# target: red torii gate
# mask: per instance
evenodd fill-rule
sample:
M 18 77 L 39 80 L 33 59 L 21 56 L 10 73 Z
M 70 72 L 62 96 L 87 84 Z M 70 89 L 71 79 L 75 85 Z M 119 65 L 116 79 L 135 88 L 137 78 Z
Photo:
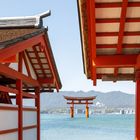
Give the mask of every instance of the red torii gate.
M 96 99 L 96 96 L 88 97 L 73 97 L 65 96 L 63 97 L 67 100 L 67 104 L 68 104 L 72 105 L 70 107 L 70 115 L 72 119 L 74 116 L 74 105 L 77 104 L 81 105 L 84 104 L 86 105 L 86 111 L 85 112 L 86 118 L 89 118 L 89 106 L 87 105 L 92 104 L 93 104 L 93 100 Z
M 0 130 L 0 135 L 8 134 L 11 133 L 18 132 L 18 140 L 23 140 L 23 131 L 26 130 L 37 129 L 37 136 L 35 136 L 37 140 L 40 140 L 40 92 L 53 92 L 55 88 L 58 92 L 61 87 L 62 87 L 60 79 L 57 70 L 49 39 L 48 37 L 47 28 L 43 28 L 43 18 L 50 15 L 50 12 L 46 12 L 39 15 L 26 17 L 2 18 L 0 18 L 0 90 L 1 94 L 6 95 L 5 97 L 10 99 L 15 97 L 18 108 L 10 106 L 11 107 L 5 106 L 0 106 L 0 110 L 18 110 L 18 128 L 11 129 L 5 130 Z M 37 115 L 37 124 L 29 126 L 23 126 L 23 111 L 35 111 Z M 27 98 L 35 100 L 35 108 L 23 108 L 23 98 Z M 4 103 L 10 103 L 9 100 L 2 99 L 1 101 Z M 15 65 L 13 68 L 11 65 L 13 62 Z M 8 94 L 13 93 L 14 95 Z
M 140 140 L 140 27 L 140 1 L 116 0 L 77 0 L 78 4 L 78 10 L 80 26 L 81 38 L 83 58 L 84 70 L 85 75 L 86 74 L 87 78 L 93 80 L 93 84 L 96 85 L 97 79 L 101 79 L 104 81 L 111 81 L 115 82 L 119 80 L 123 81 L 130 80 L 136 82 L 136 135 L 135 140 Z

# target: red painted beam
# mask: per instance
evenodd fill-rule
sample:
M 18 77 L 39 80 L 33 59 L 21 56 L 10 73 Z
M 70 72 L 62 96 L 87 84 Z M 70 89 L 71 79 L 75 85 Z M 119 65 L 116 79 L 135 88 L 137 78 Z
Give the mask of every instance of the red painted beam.
M 54 78 L 50 77 L 51 78 L 48 77 L 46 78 L 38 78 L 39 83 L 43 83 L 42 84 L 46 83 L 50 84 L 54 84 Z
M 108 36 L 106 37 L 111 36 L 119 36 L 119 32 L 97 32 L 96 35 L 98 37 L 105 37 Z M 124 36 L 140 36 L 140 32 L 139 31 L 137 32 L 124 32 Z
M 18 131 L 18 128 L 14 128 L 12 129 L 4 130 L 0 130 L 0 135 L 8 134 L 13 133 Z
M 37 108 L 33 107 L 35 108 L 31 107 L 26 107 L 28 108 L 24 107 L 23 110 L 23 111 L 36 112 L 37 112 Z
M 119 23 L 120 21 L 119 17 L 118 19 L 114 18 L 107 18 L 105 19 L 96 19 L 96 23 Z M 124 22 L 140 22 L 140 18 L 126 18 L 126 21 Z
M 31 126 L 27 126 L 23 127 L 23 130 L 27 130 L 37 128 L 37 125 L 29 125 Z
M 68 96 L 64 96 L 65 99 L 69 101 L 69 100 L 72 101 L 87 101 L 96 99 L 96 96 L 84 97 L 74 97 Z
M 109 56 L 105 55 L 103 56 L 97 56 L 95 60 L 94 61 L 96 67 L 106 68 L 110 68 L 115 67 L 113 68 L 122 67 L 135 67 L 137 63 L 137 59 L 138 55 L 107 55 Z
M 12 106 L 0 106 L 0 110 L 10 110 L 10 111 L 14 110 L 18 110 L 18 107 Z
M 69 102 L 66 103 L 69 104 L 93 104 L 93 102 L 87 102 L 89 103 L 84 102 L 78 103 L 80 102 L 73 102 L 75 103 Z
M 124 33 L 125 25 L 126 14 L 127 12 L 128 0 L 123 0 L 121 12 L 120 23 L 119 31 L 118 38 L 117 54 L 121 54 L 122 50 L 122 46 Z
M 124 35 L 125 25 L 126 16 L 128 3 L 128 0 L 123 0 L 121 10 L 120 23 L 119 28 L 118 39 L 117 50 L 117 54 L 121 54 L 122 52 L 122 47 Z M 118 67 L 114 69 L 114 76 L 116 76 L 117 78 L 118 72 Z
M 97 3 L 95 4 L 96 8 L 117 8 L 122 7 L 122 3 L 120 2 L 116 2 L 112 3 Z M 140 2 L 129 2 L 128 5 L 128 7 L 140 7 Z
M 96 69 L 93 64 L 93 61 L 96 57 L 96 27 L 95 23 L 96 25 L 95 12 L 95 1 L 91 0 L 87 0 L 86 2 L 87 8 L 87 15 L 88 31 L 88 46 L 90 54 L 90 63 L 91 79 L 93 80 L 93 84 L 96 85 Z
M 20 79 L 26 84 L 33 85 L 31 86 L 39 87 L 40 85 L 38 81 L 31 78 L 25 75 L 20 73 L 21 72 L 18 72 L 15 70 L 5 66 L 4 64 L 0 64 L 0 74 L 1 74 L 12 79 Z
M 106 75 L 102 75 L 101 79 L 103 80 L 101 81 L 135 81 L 135 76 L 134 75 L 136 74 L 130 75 L 120 74 L 122 75 L 119 74 L 116 76 L 109 74 L 111 75 L 107 74 Z
M 17 56 L 15 55 L 13 56 L 12 56 L 8 58 L 4 59 L 1 61 L 0 62 L 1 63 L 16 63 L 17 61 Z
M 112 48 L 117 48 L 117 44 L 103 44 L 101 45 L 97 45 L 98 50 L 99 49 Z M 123 44 L 123 46 L 122 44 L 123 48 L 140 48 L 140 44 Z
M 14 128 L 12 129 L 4 130 L 0 130 L 0 135 L 8 134 L 13 133 L 18 131 L 18 128 Z M 27 126 L 23 127 L 23 130 L 33 129 L 37 127 L 36 125 L 30 125 L 32 126 Z
M 8 47 L 1 49 L 0 50 L 0 54 L 1 58 L 0 56 L 0 61 L 2 61 L 17 54 L 18 53 L 24 51 L 24 50 L 40 43 L 41 41 L 42 35 L 44 34 L 41 34 L 39 35 L 26 40 L 20 42 L 15 44 L 11 45 Z
M 105 76 L 114 77 L 114 74 L 110 73 L 110 74 L 103 73 L 101 74 L 97 73 L 97 79 L 102 79 L 102 76 Z M 118 74 L 118 77 L 134 77 L 134 74 Z M 124 66 L 123 68 L 125 68 Z
M 11 93 L 18 94 L 18 90 L 11 88 L 3 86 L 0 85 L 0 91 L 1 91 L 5 93 Z

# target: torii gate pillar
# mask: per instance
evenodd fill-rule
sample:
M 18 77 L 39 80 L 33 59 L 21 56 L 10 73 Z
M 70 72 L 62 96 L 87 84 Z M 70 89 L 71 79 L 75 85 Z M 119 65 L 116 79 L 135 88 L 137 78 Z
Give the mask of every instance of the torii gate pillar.
M 86 115 L 86 118 L 89 118 L 89 108 L 90 107 L 86 106 L 86 113 L 85 111 Z
M 86 113 L 85 111 L 86 118 L 89 118 L 89 112 L 88 101 L 86 101 Z
M 140 140 L 140 80 L 137 80 L 136 83 L 136 136 L 135 140 Z
M 70 110 L 70 114 L 71 118 L 74 118 L 74 104 L 71 104 Z

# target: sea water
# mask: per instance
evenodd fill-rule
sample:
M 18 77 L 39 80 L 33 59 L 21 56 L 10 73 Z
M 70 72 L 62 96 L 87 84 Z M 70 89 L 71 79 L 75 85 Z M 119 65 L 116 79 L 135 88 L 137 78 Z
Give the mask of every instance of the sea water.
M 88 119 L 86 119 L 84 115 L 75 115 L 75 118 L 71 119 L 69 115 L 56 115 L 52 114 L 52 115 L 45 114 L 41 114 L 41 140 L 134 140 L 134 133 L 135 129 L 134 125 L 135 125 L 134 115 L 93 115 Z

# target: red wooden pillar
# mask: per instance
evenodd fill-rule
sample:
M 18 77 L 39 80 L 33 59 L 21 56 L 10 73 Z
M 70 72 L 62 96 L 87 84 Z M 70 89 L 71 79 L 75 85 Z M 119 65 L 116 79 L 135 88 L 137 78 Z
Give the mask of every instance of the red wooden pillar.
M 86 113 L 86 118 L 89 118 L 89 112 L 88 101 L 86 101 L 86 108 L 85 115 Z
M 91 59 L 90 64 L 91 77 L 93 81 L 93 85 L 96 85 L 96 81 L 97 77 L 96 72 L 96 65 L 95 65 L 93 60 L 96 58 L 96 29 L 95 25 L 96 21 L 95 16 L 96 18 L 95 13 L 95 0 L 86 0 L 87 10 L 87 15 L 88 31 L 88 44 L 90 56 Z
M 71 118 L 74 118 L 74 105 L 73 100 L 70 108 L 70 114 Z
M 35 91 L 35 93 L 37 97 L 35 100 L 35 105 L 37 108 L 37 140 L 40 140 L 40 88 L 36 88 Z
M 22 140 L 23 138 L 23 108 L 22 93 L 22 80 L 21 79 L 17 79 L 16 83 L 16 87 L 18 91 L 18 95 L 16 97 L 16 103 L 18 106 L 18 140 Z M 18 68 L 18 72 L 21 72 L 22 74 L 22 53 L 19 53 Z
M 136 136 L 135 140 L 140 140 L 140 80 L 137 80 L 136 83 Z

